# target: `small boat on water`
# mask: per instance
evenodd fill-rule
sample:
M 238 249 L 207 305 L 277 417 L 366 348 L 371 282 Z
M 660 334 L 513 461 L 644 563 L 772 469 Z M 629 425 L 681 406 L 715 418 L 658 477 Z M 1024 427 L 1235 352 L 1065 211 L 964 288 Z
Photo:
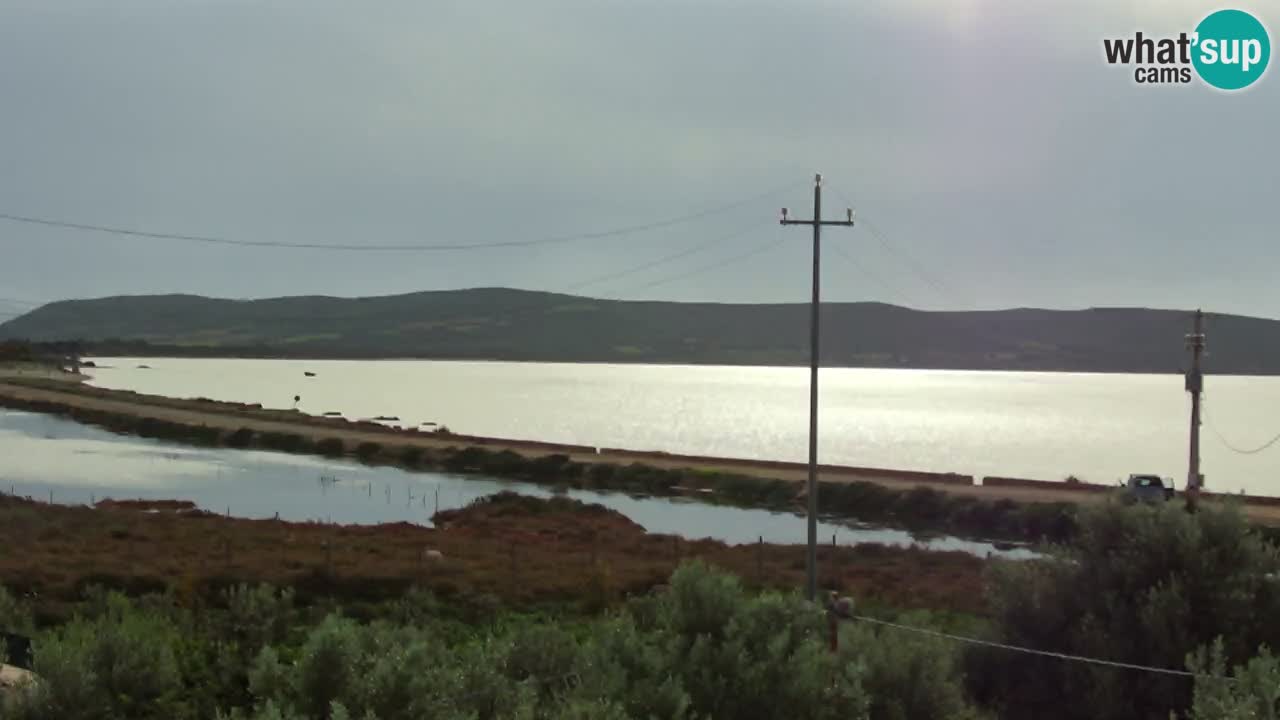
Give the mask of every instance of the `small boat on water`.
M 304 371 L 304 376 L 309 377 L 314 377 L 317 375 L 313 372 L 307 371 Z
M 323 417 L 339 417 L 343 414 L 338 411 L 328 411 L 323 413 Z
M 375 421 L 379 421 L 386 422 L 393 421 L 397 422 L 400 421 L 400 418 L 393 416 L 378 416 L 374 418 Z

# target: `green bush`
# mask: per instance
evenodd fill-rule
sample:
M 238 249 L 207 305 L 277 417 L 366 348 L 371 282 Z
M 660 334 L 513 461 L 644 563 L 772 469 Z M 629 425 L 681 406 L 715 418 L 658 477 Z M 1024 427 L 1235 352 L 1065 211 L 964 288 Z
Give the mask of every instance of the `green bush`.
M 961 681 L 961 657 L 956 645 L 931 637 L 889 629 L 879 629 L 863 624 L 846 624 L 840 631 L 840 654 L 843 662 L 863 667 L 862 683 L 870 701 L 869 716 L 870 720 L 911 720 L 917 718 L 943 718 L 954 720 L 979 717 L 969 704 Z M 930 623 L 923 618 L 901 618 L 904 624 L 927 627 Z
M 562 454 L 552 454 L 534 458 L 528 461 L 527 470 L 528 477 L 536 482 L 552 482 L 571 475 L 570 468 L 575 468 L 580 475 L 581 467 L 571 462 L 569 456 Z
M 618 467 L 614 465 L 605 463 L 591 464 L 586 476 L 589 487 L 604 488 L 611 486 L 618 471 Z
M 308 449 L 306 439 L 298 433 L 264 432 L 259 434 L 258 440 L 261 445 L 269 449 L 294 453 L 304 452 Z
M 316 449 L 320 454 L 331 457 L 339 457 L 343 455 L 345 451 L 344 445 L 341 439 L 337 438 L 326 438 L 317 442 Z
M 175 650 L 178 640 L 173 624 L 158 614 L 135 608 L 121 595 L 107 596 L 105 612 L 95 619 L 78 618 L 57 630 L 37 638 L 34 655 L 34 671 L 40 680 L 34 692 L 20 701 L 16 716 L 28 720 L 96 720 L 100 718 L 172 718 L 189 716 L 189 709 L 183 701 L 182 682 Z
M 401 451 L 400 456 L 400 460 L 403 465 L 411 468 L 415 468 L 423 464 L 424 451 L 421 447 L 413 446 L 404 446 Z
M 355 449 L 355 453 L 358 458 L 363 461 L 369 461 L 382 452 L 382 446 L 380 443 L 369 441 L 359 443 Z
M 443 464 L 448 471 L 459 473 L 480 470 L 487 466 L 491 467 L 490 459 L 494 454 L 485 449 L 473 446 L 469 446 L 461 450 L 449 453 Z
M 1203 648 L 1189 659 L 1188 668 L 1198 674 L 1194 687 L 1194 697 L 1190 711 L 1185 716 L 1186 720 L 1257 720 L 1263 718 L 1275 718 L 1280 712 L 1280 663 L 1264 645 L 1258 656 L 1234 668 L 1234 673 L 1228 674 L 1222 643 L 1218 641 L 1208 648 Z
M 1239 664 L 1251 657 L 1260 644 L 1280 644 L 1280 627 L 1271 620 L 1280 615 L 1280 588 L 1271 575 L 1280 567 L 1277 551 L 1252 531 L 1236 508 L 1205 505 L 1193 516 L 1178 506 L 1129 506 L 1113 500 L 1080 510 L 1075 543 L 1057 550 L 1052 560 L 997 565 L 991 579 L 990 600 L 996 639 L 1016 645 L 1158 667 L 1182 668 L 1187 655 L 1221 638 L 1225 661 Z M 1137 682 L 1131 672 L 993 650 L 973 653 L 968 671 L 976 695 L 1006 705 L 1011 716 L 1057 719 L 1164 717 L 1191 704 L 1191 687 L 1182 677 L 1144 676 Z
M 662 597 L 656 612 L 657 631 L 671 637 L 664 642 L 668 656 L 666 666 L 681 679 L 695 715 L 710 717 L 797 718 L 834 718 L 866 717 L 868 701 L 861 685 L 861 667 L 843 663 L 826 648 L 825 617 L 812 605 L 795 596 L 766 595 L 756 599 L 749 599 L 737 579 L 694 563 L 684 565 L 673 575 L 669 592 Z
M 34 623 L 32 610 L 29 604 L 14 595 L 4 586 L 0 586 L 0 630 L 29 636 L 34 630 Z M 3 652 L 3 645 L 0 645 L 0 652 Z
M 497 452 L 485 452 L 477 453 L 475 464 L 480 471 L 489 474 L 503 476 L 522 476 L 527 474 L 528 462 L 523 456 L 507 449 Z
M 381 619 L 364 623 L 330 612 L 312 626 L 290 595 L 264 586 L 228 588 L 220 605 L 196 613 L 173 606 L 169 597 L 128 602 L 118 595 L 92 591 L 80 618 L 39 640 L 36 665 L 46 682 L 19 710 L 21 720 L 213 717 L 228 720 L 272 719 L 309 720 L 415 720 L 419 718 L 655 718 L 677 720 L 720 717 L 897 720 L 920 717 L 969 717 L 950 650 L 920 639 L 904 642 L 857 627 L 847 628 L 841 654 L 828 651 L 823 612 L 794 595 L 749 595 L 735 578 L 693 562 L 674 573 L 668 593 L 630 603 L 611 616 L 554 622 L 510 614 L 483 625 L 464 626 L 441 616 L 446 606 L 420 593 L 410 594 Z
M 248 448 L 252 443 L 254 434 L 252 430 L 246 427 L 242 427 L 226 436 L 224 442 L 227 446 L 237 448 Z

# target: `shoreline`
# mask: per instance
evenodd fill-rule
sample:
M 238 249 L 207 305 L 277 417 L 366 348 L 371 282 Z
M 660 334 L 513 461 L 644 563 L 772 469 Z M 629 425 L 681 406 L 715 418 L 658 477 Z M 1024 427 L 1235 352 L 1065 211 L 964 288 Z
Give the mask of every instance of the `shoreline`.
M 806 463 L 702 456 L 463 435 L 391 428 L 376 423 L 306 415 L 294 410 L 270 410 L 258 406 L 205 399 L 179 399 L 88 386 L 69 373 L 62 380 L 0 378 L 0 406 L 57 414 L 117 431 L 209 445 L 260 448 L 334 456 L 353 456 L 368 463 L 408 465 L 412 470 L 431 463 L 451 470 L 525 479 L 547 485 L 569 485 L 670 495 L 690 494 L 752 507 L 791 507 L 805 497 Z M 969 475 L 833 465 L 821 465 L 820 489 L 826 506 L 855 513 L 872 504 L 882 516 L 853 518 L 877 523 L 900 514 L 944 532 L 956 533 L 955 524 L 977 524 L 974 518 L 955 521 L 952 510 L 970 511 L 977 506 L 1014 505 L 1028 512 L 1100 501 L 1117 489 L 1113 486 L 1010 478 L 978 478 Z M 1280 498 L 1234 496 L 1251 522 L 1280 526 Z M 912 496 L 933 511 L 926 517 L 917 517 L 893 503 Z M 936 510 L 939 501 L 958 507 Z
M 809 467 L 802 462 L 711 456 L 531 440 L 398 429 L 373 422 L 304 414 L 298 411 L 269 409 L 249 404 L 142 394 L 126 390 L 115 390 L 84 384 L 85 377 L 62 379 L 0 377 L 0 407 L 8 400 L 63 403 L 70 407 L 125 412 L 140 418 L 190 422 L 233 432 L 244 426 L 266 432 L 292 431 L 336 437 L 351 442 L 394 440 L 430 450 L 459 445 L 527 453 L 535 457 L 560 453 L 585 464 L 638 462 L 669 469 L 722 470 L 786 481 L 804 481 Z M 957 473 L 819 464 L 822 482 L 872 482 L 900 489 L 921 485 L 940 486 L 953 492 L 976 493 L 1002 499 L 1050 501 L 1068 497 L 1075 500 L 1084 489 L 1112 489 L 1102 485 L 1070 486 L 1063 482 L 1022 480 L 995 493 L 984 492 L 977 476 Z
M 628 360 L 623 358 L 574 360 L 484 356 L 342 355 L 234 354 L 219 353 L 201 354 L 174 354 L 170 351 L 144 355 L 86 354 L 83 359 L 228 360 L 269 360 L 307 362 L 416 362 L 563 365 L 592 365 L 630 367 L 643 367 L 704 368 L 709 367 L 808 370 L 807 360 L 789 364 L 726 361 L 722 360 L 692 361 Z M 1014 367 L 973 366 L 962 367 L 955 364 L 927 364 L 905 365 L 867 364 L 855 365 L 824 361 L 823 370 L 890 370 L 934 372 L 1017 374 L 1091 375 L 1184 376 L 1185 369 L 1055 369 L 1051 367 L 1018 368 Z M 1216 376 L 1265 379 L 1280 378 L 1280 367 L 1273 371 L 1215 372 Z

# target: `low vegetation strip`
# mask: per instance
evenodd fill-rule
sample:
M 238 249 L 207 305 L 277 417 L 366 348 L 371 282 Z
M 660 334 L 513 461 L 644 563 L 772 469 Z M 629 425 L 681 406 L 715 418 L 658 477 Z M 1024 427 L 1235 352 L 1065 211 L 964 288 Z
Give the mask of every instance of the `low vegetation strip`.
M 331 596 L 350 604 L 389 601 L 414 586 L 459 602 L 527 608 L 563 606 L 600 608 L 663 584 L 680 561 L 697 558 L 739 574 L 754 587 L 796 587 L 804 578 L 804 546 L 757 544 L 733 546 L 710 540 L 693 541 L 649 533 L 617 512 L 565 498 L 538 499 L 506 493 L 486 498 L 465 509 L 440 514 L 436 529 L 405 523 L 353 526 L 230 518 L 214 513 L 187 510 L 174 503 L 171 512 L 153 512 L 155 504 L 111 500 L 94 508 L 53 505 L 0 494 L 0 583 L 24 594 L 35 593 L 43 599 L 41 610 L 55 620 L 87 585 L 99 584 L 136 593 L 174 591 L 192 601 L 215 599 L 220 590 L 240 582 L 265 582 L 294 588 L 305 602 Z M 880 603 L 972 613 L 981 613 L 981 570 L 986 561 L 966 554 L 866 545 L 821 549 L 824 585 Z
M 713 465 L 794 472 L 807 471 L 807 463 L 707 456 L 701 456 L 654 451 L 642 451 L 613 448 L 602 448 L 599 453 L 614 456 L 698 465 Z M 840 465 L 820 464 L 817 469 L 824 473 L 833 473 L 928 483 L 969 486 L 974 485 L 974 476 L 953 473 L 901 470 Z
M 996 487 L 1051 488 L 1073 492 L 1107 492 L 1116 489 L 1111 486 L 1079 482 L 1060 482 L 1015 478 L 989 476 L 982 478 L 981 485 L 985 487 Z
M 207 400 L 185 401 L 161 398 L 155 402 L 134 394 L 90 388 L 87 394 L 0 383 L 0 405 L 61 415 L 123 433 L 208 446 L 250 447 L 336 457 L 353 456 L 364 462 L 394 464 L 412 470 L 438 470 L 517 479 L 553 487 L 618 491 L 661 496 L 688 495 L 692 490 L 703 501 L 788 511 L 802 508 L 804 465 L 691 459 L 663 454 L 648 454 L 649 462 L 627 461 L 635 456 L 612 453 L 584 454 L 525 452 L 497 443 L 481 445 L 464 436 L 377 428 L 353 430 L 344 421 L 309 417 L 290 411 L 236 410 L 236 406 Z M 931 532 L 1010 541 L 1066 541 L 1075 533 L 1076 502 L 1104 494 L 1083 494 L 1060 482 L 1054 487 L 985 487 L 960 484 L 897 481 L 844 474 L 833 468 L 822 473 L 822 511 L 833 517 Z M 1276 509 L 1262 505 L 1248 508 L 1252 516 Z
M 398 525 L 361 529 L 228 520 L 217 517 L 52 507 L 0 497 L 0 542 L 16 544 L 18 557 L 0 553 L 0 626 L 28 639 L 33 682 L 0 692 L 0 716 L 10 720 L 417 720 L 421 718 L 662 719 L 734 718 L 840 720 L 950 719 L 963 720 L 1242 720 L 1275 716 L 1280 663 L 1269 649 L 1280 644 L 1277 550 L 1234 509 L 1206 505 L 1194 515 L 1175 507 L 1102 502 L 1081 507 L 1081 542 L 1030 562 L 984 561 L 963 555 L 863 547 L 822 555 L 820 567 L 841 575 L 821 582 L 840 591 L 817 606 L 798 597 L 800 547 L 692 545 L 663 558 L 662 537 L 648 536 L 610 511 L 561 498 L 539 499 L 500 494 L 440 517 L 441 530 Z M 7 569 L 24 563 L 56 591 L 37 589 Z M 884 590 L 908 581 L 920 594 L 887 605 Z M 262 583 L 282 554 L 298 565 Z M 126 576 L 90 569 L 90 556 Z M 924 596 L 947 604 L 921 610 Z M 134 564 L 119 560 L 133 542 Z M 146 584 L 126 581 L 155 571 Z
M 516 479 L 560 489 L 586 489 L 658 496 L 681 496 L 695 489 L 702 500 L 745 507 L 785 510 L 800 510 L 803 483 L 722 469 L 607 462 L 595 456 L 575 458 L 565 454 L 525 455 L 506 448 L 500 450 L 462 443 L 456 438 L 424 444 L 379 435 L 359 436 L 345 440 L 327 432 L 306 434 L 246 425 L 233 430 L 192 422 L 196 416 L 175 420 L 133 414 L 134 407 L 108 410 L 55 400 L 22 398 L 0 394 L 2 402 L 27 410 L 58 414 L 123 433 L 206 446 L 252 447 L 287 452 L 317 454 L 334 458 L 351 455 L 364 462 L 393 464 L 412 470 L 432 470 Z M 929 532 L 1014 541 L 1065 541 L 1074 533 L 1074 507 L 1067 503 L 1020 503 L 949 494 L 929 485 L 892 487 L 871 481 L 821 482 L 824 512 L 833 517 Z

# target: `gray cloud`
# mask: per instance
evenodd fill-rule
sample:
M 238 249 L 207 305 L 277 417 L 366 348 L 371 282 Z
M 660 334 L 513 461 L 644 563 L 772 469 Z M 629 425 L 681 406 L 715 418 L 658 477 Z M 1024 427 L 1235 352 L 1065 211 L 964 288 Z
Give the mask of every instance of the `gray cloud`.
M 795 180 L 796 189 L 750 207 L 652 233 L 535 249 L 439 254 L 350 254 L 202 247 L 0 223 L 0 295 L 33 298 L 172 291 L 242 297 L 305 293 L 364 294 L 487 284 L 559 290 L 773 217 L 782 204 L 807 214 L 806 178 L 819 169 L 830 178 L 829 207 L 843 208 L 846 194 L 896 248 L 890 252 L 865 230 L 830 233 L 862 269 L 832 255 L 825 289 L 831 299 L 879 299 L 926 307 L 1158 305 L 1280 316 L 1270 202 L 1280 174 L 1273 128 L 1280 117 L 1280 82 L 1273 74 L 1245 94 L 1225 95 L 1200 86 L 1143 88 L 1102 60 L 1102 37 L 1188 29 L 1212 6 L 1194 2 L 1025 3 L 1005 0 L 872 3 L 711 0 L 343 3 L 318 0 L 236 1 L 0 2 L 0 211 L 255 240 L 334 243 L 489 242 L 626 226 L 713 206 Z M 648 298 L 782 301 L 807 298 L 807 241 L 802 230 L 765 227 L 730 244 L 587 291 Z M 740 252 L 773 236 L 779 247 L 727 268 L 646 289 L 637 286 Z M 1265 20 L 1280 17 L 1280 2 L 1251 6 Z M 934 287 L 914 266 L 946 282 Z

